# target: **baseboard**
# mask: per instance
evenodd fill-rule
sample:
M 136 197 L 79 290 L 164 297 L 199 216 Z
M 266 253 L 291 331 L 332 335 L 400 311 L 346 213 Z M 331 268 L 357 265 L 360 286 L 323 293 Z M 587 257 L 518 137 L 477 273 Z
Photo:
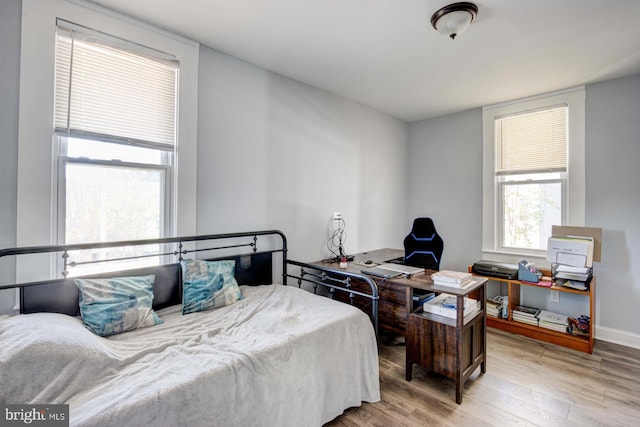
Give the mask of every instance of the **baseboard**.
M 600 326 L 596 326 L 596 331 L 595 335 L 596 341 L 600 341 L 600 340 L 622 345 L 629 347 L 640 349 L 640 334 L 633 333 L 616 329 Z

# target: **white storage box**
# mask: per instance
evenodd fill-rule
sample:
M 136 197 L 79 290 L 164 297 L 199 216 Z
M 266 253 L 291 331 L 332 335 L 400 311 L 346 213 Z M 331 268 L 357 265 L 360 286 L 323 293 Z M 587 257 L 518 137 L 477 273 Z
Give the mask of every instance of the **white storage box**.
M 448 303 L 453 301 L 457 301 L 457 297 L 446 293 L 442 293 L 423 304 L 423 311 L 451 318 L 456 318 L 457 310 L 455 307 L 451 307 Z M 477 300 L 466 297 L 464 299 L 464 310 L 463 314 L 465 317 L 479 307 L 479 304 Z

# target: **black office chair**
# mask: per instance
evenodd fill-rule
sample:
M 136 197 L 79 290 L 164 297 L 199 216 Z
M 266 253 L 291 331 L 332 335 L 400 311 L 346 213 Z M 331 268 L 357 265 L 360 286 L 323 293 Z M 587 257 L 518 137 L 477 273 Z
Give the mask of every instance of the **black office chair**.
M 443 250 L 443 240 L 438 234 L 431 218 L 415 218 L 411 232 L 405 237 L 404 242 L 405 251 L 404 260 L 404 264 L 412 266 L 435 270 L 439 270 L 440 263 Z

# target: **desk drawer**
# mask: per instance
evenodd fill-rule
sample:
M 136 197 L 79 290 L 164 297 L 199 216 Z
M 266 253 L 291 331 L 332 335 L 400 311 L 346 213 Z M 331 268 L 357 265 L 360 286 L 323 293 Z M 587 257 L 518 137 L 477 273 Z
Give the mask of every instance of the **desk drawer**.
M 409 297 L 409 291 L 407 287 L 395 285 L 382 280 L 378 281 L 376 280 L 379 296 L 381 300 L 403 305 L 406 304 Z M 351 285 L 351 289 L 361 292 L 369 294 L 371 290 L 370 286 L 366 283 L 358 280 L 352 280 Z
M 383 282 L 378 283 L 379 296 L 381 301 L 385 301 L 396 304 L 405 306 L 409 298 L 409 289 L 406 287 L 399 286 Z
M 407 307 L 411 302 L 410 289 L 405 286 L 401 286 L 389 283 L 385 280 L 376 280 L 379 294 L 378 309 L 379 329 L 402 335 L 405 335 L 407 321 L 409 313 Z M 354 294 L 353 303 L 352 304 L 369 314 L 371 313 L 371 300 Z M 357 280 L 351 280 L 351 288 L 355 291 L 371 294 L 370 286 L 367 283 Z M 344 302 L 350 303 L 349 294 L 344 292 L 335 292 L 335 299 Z
M 404 335 L 406 329 L 408 314 L 405 306 L 396 304 L 389 303 L 384 301 L 380 301 L 378 314 L 380 327 L 383 329 L 398 333 L 399 334 Z

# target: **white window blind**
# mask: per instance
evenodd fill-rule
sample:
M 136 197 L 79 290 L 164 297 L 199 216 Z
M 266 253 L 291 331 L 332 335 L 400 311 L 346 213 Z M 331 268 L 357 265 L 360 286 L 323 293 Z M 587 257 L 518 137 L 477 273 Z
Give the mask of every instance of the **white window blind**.
M 496 175 L 548 172 L 565 172 L 567 168 L 567 106 L 562 106 L 543 110 L 499 118 L 495 119 Z
M 63 136 L 145 146 L 173 151 L 176 137 L 176 111 L 178 62 L 168 55 L 135 45 L 124 46 L 123 42 L 102 34 L 93 34 L 91 30 L 58 20 L 56 39 L 55 133 Z

